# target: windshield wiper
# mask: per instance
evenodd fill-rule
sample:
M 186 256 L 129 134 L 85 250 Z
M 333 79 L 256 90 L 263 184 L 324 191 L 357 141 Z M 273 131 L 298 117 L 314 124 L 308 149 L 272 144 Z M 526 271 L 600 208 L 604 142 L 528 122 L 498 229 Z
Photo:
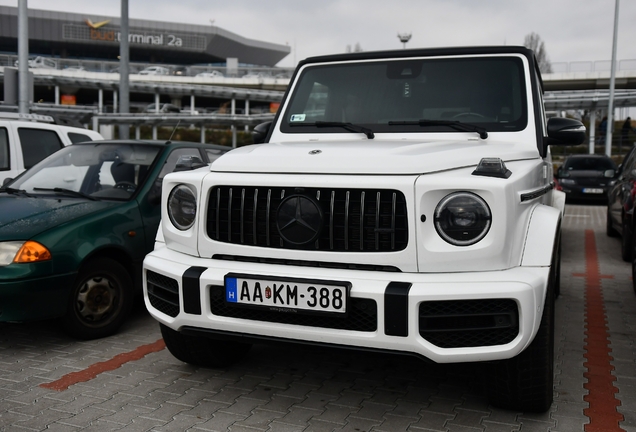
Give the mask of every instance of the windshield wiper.
M 290 123 L 290 126 L 314 126 L 319 128 L 330 127 L 340 127 L 351 132 L 361 133 L 365 134 L 368 139 L 372 139 L 375 137 L 374 132 L 370 129 L 359 125 L 353 124 L 349 122 L 333 122 L 317 121 L 314 123 Z
M 33 190 L 38 191 L 48 191 L 57 193 L 64 194 L 76 197 L 80 197 L 95 201 L 99 200 L 92 196 L 76 191 L 69 189 L 56 187 L 54 188 L 46 188 L 34 187 Z
M 34 196 L 30 194 L 24 190 L 8 187 L 2 187 L 1 189 L 0 187 L 0 192 L 4 192 L 10 194 L 20 195 L 29 197 L 33 197 Z
M 482 140 L 488 137 L 487 129 L 471 124 L 448 120 L 432 120 L 422 119 L 417 121 L 389 121 L 389 126 L 398 125 L 402 125 L 411 126 L 415 125 L 423 127 L 430 126 L 447 126 L 459 131 L 477 132 Z

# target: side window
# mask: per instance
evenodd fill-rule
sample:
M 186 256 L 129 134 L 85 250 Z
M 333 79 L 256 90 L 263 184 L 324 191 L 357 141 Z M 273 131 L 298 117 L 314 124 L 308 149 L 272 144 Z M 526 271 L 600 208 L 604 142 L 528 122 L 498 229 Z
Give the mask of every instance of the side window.
M 5 171 L 10 168 L 9 163 L 9 148 L 8 133 L 6 128 L 0 128 L 0 170 Z
M 70 132 L 69 131 L 68 136 L 71 142 L 74 144 L 81 142 L 92 141 L 92 139 L 87 135 L 79 133 Z
M 623 175 L 625 173 L 630 173 L 634 168 L 636 157 L 635 158 L 636 151 L 632 150 L 625 158 L 623 165 L 624 166 L 621 167 Z
M 20 139 L 25 168 L 30 168 L 51 154 L 63 148 L 63 144 L 55 131 L 40 129 L 18 128 L 18 134 Z

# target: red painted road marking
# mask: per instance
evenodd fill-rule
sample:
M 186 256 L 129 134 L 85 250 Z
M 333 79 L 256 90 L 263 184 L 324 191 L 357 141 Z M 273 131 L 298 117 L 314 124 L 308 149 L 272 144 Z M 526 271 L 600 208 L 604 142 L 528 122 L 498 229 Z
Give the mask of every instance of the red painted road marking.
M 583 355 L 587 360 L 584 364 L 588 371 L 583 375 L 589 380 L 584 386 L 590 393 L 583 398 L 589 403 L 589 408 L 584 409 L 584 414 L 590 419 L 590 423 L 585 425 L 585 432 L 603 432 L 624 431 L 619 425 L 619 421 L 624 421 L 624 416 L 617 411 L 617 406 L 621 405 L 620 401 L 614 397 L 618 390 L 613 383 L 617 378 L 611 374 L 614 368 L 611 364 L 612 359 L 611 351 L 601 284 L 601 279 L 614 277 L 600 274 L 594 231 L 586 229 L 585 237 L 586 273 L 573 275 L 585 277 L 586 282 L 585 299 L 585 321 L 586 335 L 584 348 L 587 353 Z
M 130 352 L 119 354 L 107 361 L 96 363 L 81 371 L 70 373 L 53 382 L 39 385 L 40 387 L 60 391 L 67 389 L 71 385 L 81 382 L 85 382 L 94 378 L 101 373 L 114 370 L 120 367 L 127 362 L 138 360 L 151 353 L 163 350 L 165 346 L 163 339 L 161 339 L 151 344 L 143 345 Z

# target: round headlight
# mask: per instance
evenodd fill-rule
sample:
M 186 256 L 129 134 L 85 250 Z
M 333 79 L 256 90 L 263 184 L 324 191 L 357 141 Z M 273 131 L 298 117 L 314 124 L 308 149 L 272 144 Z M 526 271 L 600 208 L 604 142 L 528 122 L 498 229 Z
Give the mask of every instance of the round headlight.
M 190 188 L 184 185 L 179 185 L 172 189 L 168 198 L 168 215 L 173 225 L 180 230 L 185 231 L 192 227 L 195 221 L 197 204 L 195 195 Z
M 447 242 L 456 246 L 468 246 L 479 242 L 488 232 L 491 225 L 491 212 L 486 202 L 480 197 L 472 193 L 466 192 L 457 192 L 448 195 L 440 201 L 435 211 L 434 220 L 435 227 L 439 235 Z

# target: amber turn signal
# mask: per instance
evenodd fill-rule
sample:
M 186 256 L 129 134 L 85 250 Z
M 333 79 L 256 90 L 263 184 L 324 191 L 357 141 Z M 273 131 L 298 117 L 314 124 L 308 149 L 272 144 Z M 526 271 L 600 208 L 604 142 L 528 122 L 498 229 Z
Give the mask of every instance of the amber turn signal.
M 25 242 L 17 253 L 14 260 L 15 263 L 29 263 L 41 261 L 50 260 L 51 259 L 51 255 L 48 249 L 39 243 L 32 241 Z

